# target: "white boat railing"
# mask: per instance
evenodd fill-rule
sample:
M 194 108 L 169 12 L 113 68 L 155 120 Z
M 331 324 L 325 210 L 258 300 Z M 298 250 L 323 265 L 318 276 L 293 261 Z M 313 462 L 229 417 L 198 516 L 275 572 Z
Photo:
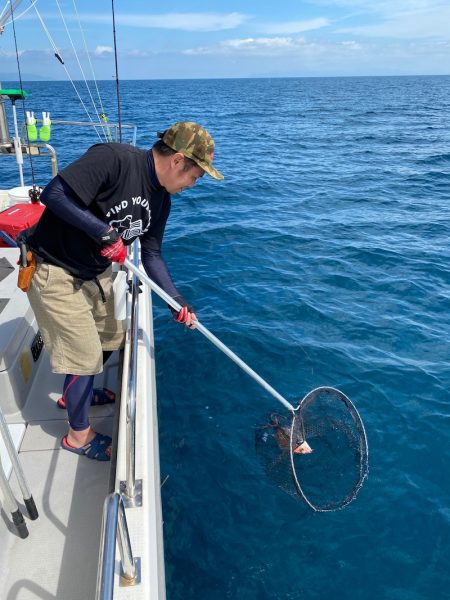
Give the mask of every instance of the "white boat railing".
M 24 185 L 22 170 L 23 159 L 23 155 L 50 157 L 51 162 L 52 176 L 56 176 L 58 172 L 58 167 L 56 153 L 54 149 L 50 144 L 36 141 L 30 142 L 27 137 L 26 132 L 26 122 L 22 122 L 20 139 L 18 130 L 17 117 L 15 111 L 15 105 L 13 102 L 15 137 L 10 139 L 9 132 L 3 105 L 2 96 L 0 96 L 0 154 L 6 155 L 15 156 L 19 166 L 20 182 L 20 186 Z M 118 142 L 122 137 L 122 131 L 127 131 L 131 133 L 130 138 L 127 143 L 135 146 L 137 139 L 137 126 L 128 124 L 88 122 L 57 120 L 52 120 L 52 126 L 72 126 L 94 128 L 98 134 L 97 128 L 104 132 L 106 142 L 111 141 Z M 36 119 L 37 124 L 42 120 Z
M 120 130 L 131 130 L 131 139 L 128 143 L 134 146 L 136 145 L 137 135 L 137 126 L 128 124 L 108 123 L 75 121 L 57 120 L 52 119 L 52 127 L 59 125 L 64 126 L 74 126 L 99 128 L 107 131 L 112 130 L 114 131 L 114 142 L 118 142 L 120 138 Z M 21 127 L 21 136 L 23 145 L 27 144 L 25 133 L 26 123 L 24 122 Z M 42 120 L 36 119 L 37 124 Z
M 136 486 L 136 401 L 139 329 L 139 295 L 140 287 L 138 277 L 133 274 L 131 282 L 131 296 L 129 324 L 126 335 L 126 344 L 130 351 L 125 353 L 122 376 L 127 378 L 126 419 L 126 481 L 121 482 L 120 489 L 107 496 L 104 505 L 96 596 L 96 600 L 112 600 L 114 590 L 114 571 L 116 547 L 116 540 L 118 543 L 121 561 L 121 579 L 122 585 L 130 586 L 138 584 L 140 580 L 136 562 L 133 556 L 128 530 L 125 509 L 140 505 L 141 499 L 141 485 Z M 133 264 L 138 268 L 139 260 L 138 243 L 136 239 L 133 245 Z
M 138 338 L 139 326 L 138 320 L 139 310 L 139 280 L 133 273 L 131 287 L 131 305 L 130 326 L 128 330 L 130 345 L 129 364 L 124 366 L 124 374 L 128 372 L 126 427 L 126 448 L 126 481 L 122 483 L 121 490 L 127 501 L 127 506 L 133 506 L 137 496 L 136 485 L 136 405 L 137 371 Z M 139 264 L 138 244 L 137 239 L 133 245 L 133 264 L 137 267 Z

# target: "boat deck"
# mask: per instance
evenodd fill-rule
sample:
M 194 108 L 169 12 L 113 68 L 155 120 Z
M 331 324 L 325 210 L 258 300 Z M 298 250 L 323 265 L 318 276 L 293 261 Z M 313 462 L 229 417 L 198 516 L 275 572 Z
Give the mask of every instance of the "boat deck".
M 8 567 L 1 570 L 0 579 L 1 596 L 3 600 L 61 599 L 88 600 L 95 596 L 103 502 L 109 491 L 111 463 L 89 460 L 60 449 L 59 440 L 67 431 L 66 411 L 59 409 L 56 404 L 61 392 L 63 378 L 50 372 L 47 355 L 44 355 L 27 401 L 22 411 L 7 417 L 8 423 L 26 423 L 26 429 L 20 448 L 20 460 L 39 512 L 39 518 L 33 522 L 28 518 L 25 508 L 21 506 L 29 532 L 29 538 L 20 539 L 6 514 L 2 508 L 0 523 L 0 564 Z M 90 414 L 93 427 L 103 433 L 112 434 L 114 408 L 110 406 L 92 408 Z M 17 483 L 12 475 L 11 483 L 19 504 L 23 504 Z M 117 383 L 108 383 L 108 388 L 117 389 Z M 106 372 L 111 378 L 113 369 Z

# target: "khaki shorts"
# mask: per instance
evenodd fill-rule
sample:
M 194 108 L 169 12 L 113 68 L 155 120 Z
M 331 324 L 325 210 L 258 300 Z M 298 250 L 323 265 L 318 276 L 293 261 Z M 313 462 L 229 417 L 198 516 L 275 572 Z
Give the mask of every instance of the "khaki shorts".
M 29 289 L 28 296 L 47 350 L 49 353 L 53 372 L 57 373 L 83 375 L 94 375 L 103 371 L 102 350 L 116 350 L 122 347 L 125 335 L 124 322 L 116 320 L 114 316 L 114 302 L 112 286 L 112 272 L 111 267 L 99 276 L 98 280 L 103 289 L 107 302 L 103 302 L 99 286 L 93 281 L 85 281 L 78 290 L 75 285 L 76 279 L 62 268 L 44 263 L 40 263 L 37 268 Z

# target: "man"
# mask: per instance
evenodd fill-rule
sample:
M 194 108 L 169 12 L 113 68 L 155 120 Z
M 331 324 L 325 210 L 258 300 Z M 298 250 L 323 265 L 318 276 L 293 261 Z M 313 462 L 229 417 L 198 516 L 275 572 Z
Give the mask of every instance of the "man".
M 141 245 L 141 260 L 147 274 L 183 307 L 178 313 L 172 309 L 175 320 L 193 329 L 196 321 L 195 313 L 179 293 L 172 280 L 161 253 L 162 240 L 171 204 L 170 195 L 192 186 L 206 173 L 216 179 L 224 178 L 212 165 L 215 144 L 206 129 L 193 122 L 179 122 L 164 132 L 150 150 L 146 151 L 124 144 L 99 144 L 92 147 L 81 157 L 58 174 L 47 186 L 40 198 L 47 207 L 35 229 L 26 232 L 26 243 L 37 259 L 38 264 L 28 295 L 51 360 L 53 372 L 66 374 L 63 396 L 59 403 L 68 410 L 69 433 L 60 440 L 64 449 L 99 460 L 111 460 L 111 438 L 94 431 L 89 424 L 88 411 L 91 404 L 103 404 L 114 400 L 114 394 L 106 390 L 93 390 L 94 375 L 102 372 L 103 364 L 112 352 L 123 345 L 124 333 L 122 323 L 115 320 L 114 315 L 111 275 L 111 262 L 123 263 L 126 256 L 126 247 L 139 237 Z

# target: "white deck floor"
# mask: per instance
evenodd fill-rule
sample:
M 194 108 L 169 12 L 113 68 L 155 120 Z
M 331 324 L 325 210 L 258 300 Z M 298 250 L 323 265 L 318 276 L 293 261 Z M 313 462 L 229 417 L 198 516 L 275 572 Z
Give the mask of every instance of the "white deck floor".
M 11 482 L 28 526 L 29 537 L 24 540 L 18 537 L 10 521 L 10 517 L 2 508 L 0 522 L 0 564 L 4 567 L 0 573 L 1 600 L 86 600 L 94 598 L 98 565 L 98 552 L 103 502 L 108 492 L 110 464 L 89 460 L 60 449 L 59 440 L 67 431 L 66 412 L 56 407 L 56 400 L 60 395 L 63 378 L 49 373 L 47 356 L 44 355 L 28 400 L 22 412 L 8 417 L 8 422 L 26 422 L 27 426 L 20 450 L 20 460 L 39 512 L 39 518 L 34 521 L 28 519 L 22 500 L 19 488 L 13 475 Z M 107 406 L 90 409 L 93 428 L 103 433 L 112 434 L 113 407 Z

